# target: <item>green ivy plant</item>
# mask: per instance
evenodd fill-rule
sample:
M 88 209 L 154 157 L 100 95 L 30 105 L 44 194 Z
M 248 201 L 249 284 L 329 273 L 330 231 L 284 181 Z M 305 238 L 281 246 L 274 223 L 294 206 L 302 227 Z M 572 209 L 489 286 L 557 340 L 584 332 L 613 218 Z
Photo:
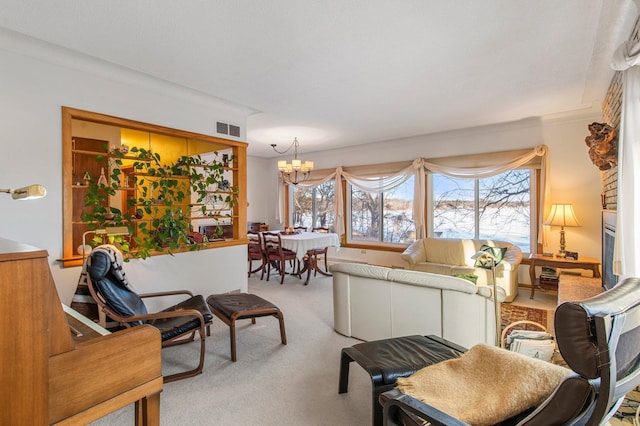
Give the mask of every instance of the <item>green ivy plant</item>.
M 195 251 L 202 247 L 192 239 L 190 220 L 193 216 L 210 217 L 220 219 L 230 214 L 222 214 L 223 210 L 231 209 L 237 202 L 238 191 L 236 187 L 229 187 L 224 175 L 225 167 L 223 162 L 216 159 L 209 161 L 203 160 L 200 155 L 180 157 L 175 163 L 163 164 L 159 154 L 142 148 L 132 147 L 127 156 L 116 150 L 106 156 L 97 156 L 96 160 L 109 172 L 107 183 L 90 180 L 84 200 L 84 209 L 82 220 L 88 223 L 90 229 L 100 229 L 109 226 L 127 226 L 135 247 L 131 248 L 125 238 L 109 237 L 111 243 L 116 242 L 124 252 L 129 252 L 136 258 L 146 258 L 157 252 L 166 252 L 170 254 L 185 247 Z M 123 159 L 133 158 L 133 181 L 127 184 L 136 188 L 136 197 L 128 199 L 125 211 L 109 205 L 109 198 L 122 190 L 123 171 Z M 103 238 L 97 235 L 94 239 L 94 244 L 104 243 Z M 218 219 L 217 237 L 222 234 L 222 227 Z M 214 208 L 221 202 L 224 208 Z M 192 203 L 192 194 L 198 195 Z

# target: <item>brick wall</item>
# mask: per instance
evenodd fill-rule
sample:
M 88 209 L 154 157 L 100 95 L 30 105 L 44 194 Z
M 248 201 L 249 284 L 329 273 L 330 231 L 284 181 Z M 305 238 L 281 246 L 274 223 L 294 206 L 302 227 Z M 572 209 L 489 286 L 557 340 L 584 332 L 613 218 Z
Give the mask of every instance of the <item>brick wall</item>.
M 619 129 L 621 116 L 622 98 L 622 72 L 617 71 L 614 76 L 608 90 L 602 105 L 603 117 L 603 122 L 608 124 L 614 128 Z M 617 206 L 618 170 L 617 166 L 601 172 L 603 208 L 608 209 L 615 210 Z M 636 23 L 631 39 L 637 43 L 640 39 L 640 18 Z

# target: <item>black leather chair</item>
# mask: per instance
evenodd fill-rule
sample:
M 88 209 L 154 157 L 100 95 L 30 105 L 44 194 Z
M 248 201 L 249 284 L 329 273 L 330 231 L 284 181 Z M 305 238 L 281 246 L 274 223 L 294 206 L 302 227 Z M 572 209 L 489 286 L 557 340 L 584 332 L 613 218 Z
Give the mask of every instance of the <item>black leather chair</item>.
M 612 289 L 586 300 L 573 302 L 566 302 L 557 307 L 555 314 L 555 331 L 558 347 L 564 360 L 573 373 L 566 377 L 542 403 L 500 423 L 500 425 L 602 425 L 613 415 L 626 394 L 640 385 L 640 278 L 627 278 Z M 381 394 L 380 402 L 384 407 L 384 425 L 421 425 L 427 423 L 433 425 L 463 425 L 467 424 L 432 406 L 395 389 Z M 465 400 L 460 398 L 460 404 L 465 404 Z
M 194 296 L 191 292 L 184 290 L 143 294 L 138 294 L 131 289 L 121 264 L 121 253 L 113 246 L 106 245 L 97 247 L 92 251 L 86 261 L 86 277 L 87 285 L 100 310 L 113 320 L 119 322 L 127 327 L 149 324 L 159 329 L 161 333 L 162 346 L 166 347 L 190 342 L 194 340 L 197 331 L 201 339 L 199 365 L 193 369 L 163 377 L 165 383 L 194 376 L 201 373 L 204 365 L 205 343 L 205 328 L 211 323 L 213 316 L 201 294 Z M 149 313 L 142 298 L 182 295 L 186 295 L 186 299 L 177 304 L 156 313 Z

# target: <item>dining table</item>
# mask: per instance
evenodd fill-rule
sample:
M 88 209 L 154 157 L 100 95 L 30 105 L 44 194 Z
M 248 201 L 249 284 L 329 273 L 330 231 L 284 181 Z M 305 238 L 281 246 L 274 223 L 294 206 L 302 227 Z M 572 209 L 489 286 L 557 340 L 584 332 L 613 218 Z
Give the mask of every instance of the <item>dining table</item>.
M 306 271 L 307 276 L 304 284 L 308 285 L 312 271 L 317 272 L 325 276 L 332 276 L 332 274 L 322 269 L 317 265 L 316 258 L 312 253 L 314 249 L 320 249 L 328 247 L 335 247 L 339 249 L 340 245 L 340 239 L 337 233 L 317 232 L 301 232 L 288 234 L 282 231 L 281 235 L 282 247 L 295 252 L 298 260 L 302 262 L 304 266 L 296 275 L 302 276 Z

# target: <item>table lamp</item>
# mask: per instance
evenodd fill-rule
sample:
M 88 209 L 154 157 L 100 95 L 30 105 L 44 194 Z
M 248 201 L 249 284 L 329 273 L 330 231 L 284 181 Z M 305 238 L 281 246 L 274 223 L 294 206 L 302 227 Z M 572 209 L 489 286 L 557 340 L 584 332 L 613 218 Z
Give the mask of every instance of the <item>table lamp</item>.
M 545 225 L 556 226 L 561 226 L 560 237 L 560 250 L 556 255 L 563 258 L 566 256 L 566 244 L 564 227 L 577 227 L 581 226 L 576 217 L 572 204 L 552 204 L 551 210 L 544 223 Z

